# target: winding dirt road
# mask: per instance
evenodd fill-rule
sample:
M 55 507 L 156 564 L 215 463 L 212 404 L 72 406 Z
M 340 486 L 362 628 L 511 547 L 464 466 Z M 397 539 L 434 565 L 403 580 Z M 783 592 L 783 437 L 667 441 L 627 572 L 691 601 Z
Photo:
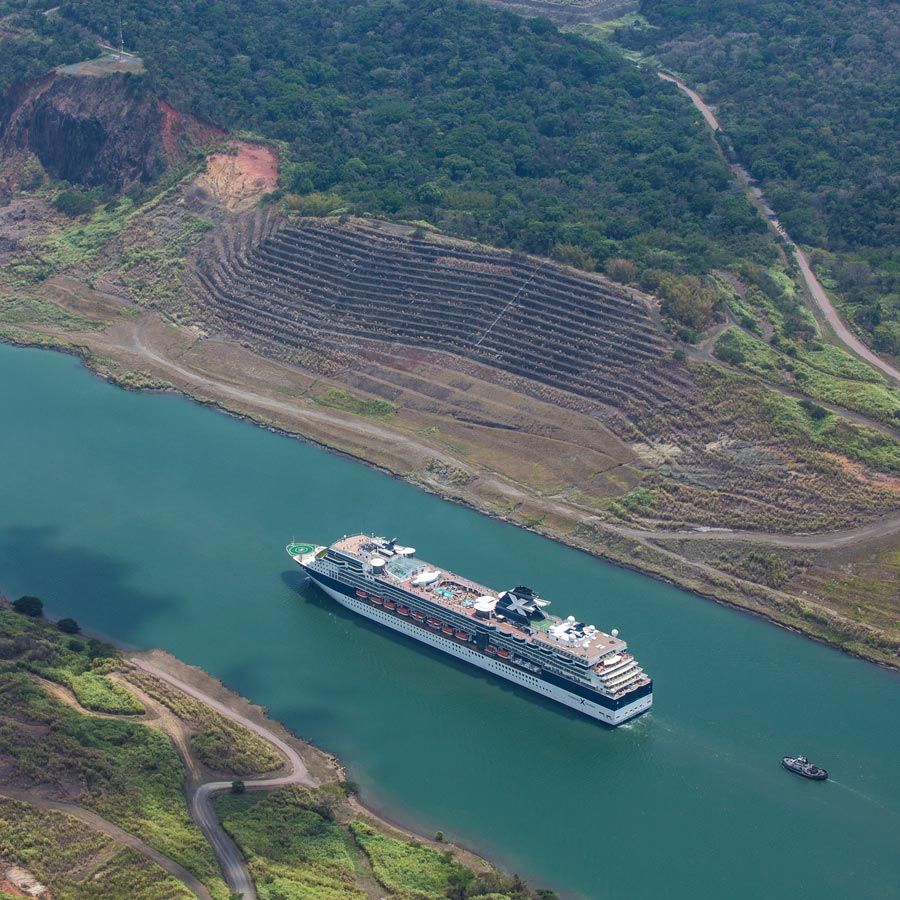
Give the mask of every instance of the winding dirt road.
M 209 781 L 194 785 L 189 790 L 188 803 L 192 816 L 209 841 L 219 862 L 225 880 L 231 890 L 246 900 L 255 900 L 256 894 L 253 881 L 241 852 L 221 825 L 212 804 L 213 796 L 231 789 L 232 781 Z M 131 662 L 138 668 L 158 678 L 207 705 L 222 715 L 256 734 L 277 748 L 286 761 L 285 773 L 270 778 L 250 779 L 244 781 L 246 789 L 266 789 L 298 784 L 314 788 L 315 783 L 298 752 L 266 727 L 240 714 L 196 688 L 173 676 L 161 668 L 138 657 L 132 657 Z
M 767 215 L 765 211 L 771 209 L 761 192 L 751 184 L 749 174 L 741 165 L 731 165 L 732 169 L 745 186 L 753 191 L 761 211 L 771 230 L 791 244 L 794 256 L 810 295 L 822 315 L 835 334 L 848 350 L 865 361 L 896 382 L 900 384 L 900 372 L 865 346 L 844 324 L 819 281 L 811 269 L 807 256 L 791 238 L 786 230 L 774 214 Z M 673 83 L 688 96 L 696 108 L 700 111 L 708 125 L 714 132 L 722 130 L 716 116 L 699 94 L 670 73 L 660 71 L 657 75 L 664 80 Z
M 18 789 L 7 786 L 0 786 L 0 796 L 26 803 L 35 808 L 63 813 L 80 821 L 113 839 L 117 844 L 130 847 L 150 859 L 176 878 L 203 900 L 212 900 L 209 890 L 190 872 L 181 865 L 132 834 L 124 830 L 90 810 L 72 803 L 53 800 L 39 795 L 33 790 Z

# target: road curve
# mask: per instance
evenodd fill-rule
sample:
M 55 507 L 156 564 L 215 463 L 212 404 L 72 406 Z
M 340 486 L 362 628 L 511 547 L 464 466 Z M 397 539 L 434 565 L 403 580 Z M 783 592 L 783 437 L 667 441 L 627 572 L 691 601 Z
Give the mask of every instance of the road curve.
M 246 900 L 256 900 L 255 887 L 241 852 L 222 826 L 212 805 L 213 796 L 231 789 L 232 781 L 210 781 L 195 786 L 190 792 L 188 801 L 191 814 L 209 841 L 219 862 L 225 880 L 231 890 Z M 246 717 L 162 669 L 137 657 L 132 657 L 131 662 L 137 667 L 202 702 L 232 721 L 251 731 L 276 747 L 286 760 L 285 773 L 269 778 L 244 780 L 247 789 L 265 789 L 297 784 L 313 787 L 315 783 L 298 752 L 268 728 Z
M 50 810 L 66 814 L 83 822 L 92 828 L 105 834 L 121 845 L 130 847 L 150 859 L 176 878 L 203 900 L 212 900 L 209 890 L 190 872 L 174 860 L 147 844 L 139 838 L 124 830 L 90 810 L 72 803 L 54 800 L 36 795 L 31 791 L 17 789 L 6 786 L 0 786 L 0 796 L 26 803 L 39 809 Z
M 776 216 L 765 216 L 769 228 L 793 246 L 793 254 L 810 295 L 819 310 L 839 340 L 855 355 L 861 358 L 896 382 L 900 383 L 900 371 L 878 356 L 862 343 L 844 324 L 819 281 L 811 269 L 807 256 L 791 238 Z M 688 96 L 713 131 L 720 131 L 721 127 L 715 115 L 699 94 L 670 73 L 658 71 L 659 77 L 674 84 Z M 731 165 L 732 169 L 745 185 L 751 189 L 749 175 L 741 165 Z M 760 204 L 769 209 L 768 202 L 757 188 L 755 195 Z

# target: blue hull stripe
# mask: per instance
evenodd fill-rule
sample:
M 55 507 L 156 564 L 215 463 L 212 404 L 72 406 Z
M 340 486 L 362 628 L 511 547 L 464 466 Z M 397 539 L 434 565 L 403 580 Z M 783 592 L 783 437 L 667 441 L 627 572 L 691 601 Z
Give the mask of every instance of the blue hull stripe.
M 631 703 L 652 693 L 653 686 L 651 682 L 617 699 L 611 698 L 589 688 L 564 678 L 553 673 L 542 670 L 539 677 L 547 683 L 589 700 L 609 710 L 617 710 Z M 356 596 L 355 589 L 319 571 L 311 572 L 303 567 L 312 578 L 324 584 L 331 589 L 358 602 L 364 602 Z

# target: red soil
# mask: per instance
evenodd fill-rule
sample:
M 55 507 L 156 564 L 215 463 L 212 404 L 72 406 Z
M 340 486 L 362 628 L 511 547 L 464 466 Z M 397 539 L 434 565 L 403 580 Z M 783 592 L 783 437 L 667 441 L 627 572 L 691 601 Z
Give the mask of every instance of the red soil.
M 195 146 L 208 145 L 223 137 L 226 133 L 221 129 L 192 116 L 180 113 L 164 100 L 158 100 L 158 107 L 161 117 L 160 129 L 166 156 L 171 160 L 178 157 L 184 148 L 185 143 Z
M 236 140 L 229 142 L 228 152 L 211 155 L 207 160 L 206 171 L 197 178 L 195 184 L 217 202 L 230 210 L 241 210 L 251 208 L 262 195 L 276 189 L 278 178 L 278 156 L 272 148 L 265 145 Z

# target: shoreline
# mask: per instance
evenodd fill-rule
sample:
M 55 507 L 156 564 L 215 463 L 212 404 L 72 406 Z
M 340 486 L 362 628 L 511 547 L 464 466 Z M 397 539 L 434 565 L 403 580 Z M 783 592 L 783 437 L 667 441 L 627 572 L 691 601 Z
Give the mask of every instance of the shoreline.
M 191 390 L 171 383 L 166 387 L 143 387 L 120 381 L 113 374 L 100 371 L 93 363 L 93 353 L 89 347 L 65 339 L 48 333 L 46 342 L 23 333 L 22 339 L 11 336 L 0 332 L 0 343 L 22 348 L 55 351 L 75 358 L 92 375 L 119 389 L 129 392 L 177 395 L 199 406 L 213 410 L 282 437 L 300 441 L 408 484 L 436 497 L 508 525 L 520 528 L 572 550 L 584 553 L 605 563 L 666 584 L 700 598 L 751 616 L 854 658 L 870 663 L 889 671 L 900 673 L 900 662 L 871 655 L 843 645 L 788 621 L 781 621 L 771 613 L 753 606 L 748 596 L 746 603 L 704 589 L 690 578 L 680 579 L 675 575 L 640 566 L 635 560 L 615 556 L 525 522 L 520 522 L 486 507 L 481 507 L 464 497 L 440 490 L 438 486 L 399 474 L 378 463 L 305 434 L 262 421 L 252 411 L 231 409 L 218 400 L 198 397 Z M 764 593 L 775 590 L 762 585 L 757 585 Z M 740 586 L 734 586 L 734 591 L 740 595 Z

